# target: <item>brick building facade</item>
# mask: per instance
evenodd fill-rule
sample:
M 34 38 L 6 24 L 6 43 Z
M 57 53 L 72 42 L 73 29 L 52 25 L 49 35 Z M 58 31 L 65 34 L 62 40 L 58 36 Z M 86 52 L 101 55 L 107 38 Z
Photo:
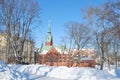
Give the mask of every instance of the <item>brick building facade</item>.
M 87 66 L 91 67 L 95 67 L 95 60 L 91 59 L 93 58 L 86 59 L 89 57 L 93 57 L 94 55 L 94 51 L 90 49 L 88 50 L 82 50 L 79 52 L 82 57 L 83 55 L 83 58 L 81 58 L 79 66 L 78 63 L 77 61 L 79 61 L 75 59 L 77 56 L 78 55 L 76 50 L 75 49 L 70 52 L 70 54 L 69 54 L 65 45 L 63 46 L 54 46 L 53 43 L 53 38 L 51 33 L 50 22 L 49 20 L 48 29 L 48 30 L 45 41 L 45 46 L 42 46 L 38 51 L 38 57 L 37 62 L 40 64 L 45 64 L 51 66 L 67 66 L 71 67 L 72 66 L 76 66 L 87 67 Z

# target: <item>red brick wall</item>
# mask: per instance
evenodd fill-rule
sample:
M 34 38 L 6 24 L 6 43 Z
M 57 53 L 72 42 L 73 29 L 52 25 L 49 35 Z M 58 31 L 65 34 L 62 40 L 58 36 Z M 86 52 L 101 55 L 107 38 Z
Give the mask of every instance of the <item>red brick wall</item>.
M 45 42 L 45 46 L 52 46 L 53 45 L 53 41 L 52 40 L 49 42 Z
M 80 63 L 80 67 L 91 67 L 95 68 L 95 60 L 82 60 Z
M 58 62 L 48 62 L 47 58 L 46 60 L 47 56 L 46 58 L 47 55 L 42 55 L 41 54 L 42 58 L 44 58 L 42 62 L 42 64 L 45 64 L 49 66 L 68 66 L 67 55 L 61 55 L 61 58 L 60 56 Z M 91 67 L 95 68 L 95 60 L 81 60 L 80 63 L 80 67 Z M 79 64 L 75 63 L 72 61 L 70 64 L 71 67 L 77 67 L 78 65 Z M 39 60 L 38 63 L 40 62 Z M 53 55 L 53 57 L 54 57 L 54 56 Z M 55 57 L 56 57 L 56 56 L 55 55 Z M 39 56 L 39 58 L 40 58 L 40 57 Z

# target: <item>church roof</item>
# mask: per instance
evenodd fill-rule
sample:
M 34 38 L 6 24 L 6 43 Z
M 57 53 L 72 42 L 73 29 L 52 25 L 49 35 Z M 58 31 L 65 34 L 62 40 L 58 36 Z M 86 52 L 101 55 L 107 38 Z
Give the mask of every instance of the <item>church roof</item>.
M 38 52 L 42 54 L 46 54 L 52 47 L 53 46 L 44 46 L 40 49 L 39 50 Z
M 53 45 L 52 48 L 48 51 L 48 55 L 50 53 L 56 54 L 57 53 L 61 54 L 60 53 Z
M 55 51 L 61 53 L 59 54 L 64 54 L 62 53 L 67 54 L 67 51 L 66 46 L 53 46 L 53 38 L 51 34 L 51 30 L 50 21 L 49 19 L 48 26 L 48 31 L 46 36 L 45 45 L 44 47 L 42 43 L 41 48 L 39 48 L 38 53 L 41 54 L 46 54 L 50 51 Z
M 40 51 L 40 48 L 38 52 L 40 53 L 38 54 L 47 54 L 49 50 L 53 49 L 51 48 L 54 47 L 61 55 L 62 53 L 67 54 L 67 50 L 66 49 L 65 50 L 63 46 L 43 46 Z
M 63 46 L 55 46 L 56 49 L 61 53 L 68 54 L 67 49 Z

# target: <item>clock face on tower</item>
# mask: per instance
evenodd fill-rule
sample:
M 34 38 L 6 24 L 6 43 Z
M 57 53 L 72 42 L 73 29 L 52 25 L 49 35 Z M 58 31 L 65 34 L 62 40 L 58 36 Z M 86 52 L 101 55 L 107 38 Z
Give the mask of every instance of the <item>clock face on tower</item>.
M 46 36 L 46 42 L 50 42 L 51 40 L 51 36 Z
M 50 41 L 50 37 L 47 37 L 47 41 Z

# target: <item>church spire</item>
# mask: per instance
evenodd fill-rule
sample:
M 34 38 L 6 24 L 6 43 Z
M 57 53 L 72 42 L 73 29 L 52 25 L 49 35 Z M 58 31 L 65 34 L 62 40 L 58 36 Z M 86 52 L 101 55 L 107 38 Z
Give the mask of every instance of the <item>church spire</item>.
M 46 40 L 45 45 L 48 46 L 52 46 L 53 45 L 53 41 L 52 37 L 51 32 L 50 20 L 49 19 L 48 26 L 48 31 L 46 36 Z
M 49 19 L 48 26 L 48 33 L 51 33 L 50 21 Z

